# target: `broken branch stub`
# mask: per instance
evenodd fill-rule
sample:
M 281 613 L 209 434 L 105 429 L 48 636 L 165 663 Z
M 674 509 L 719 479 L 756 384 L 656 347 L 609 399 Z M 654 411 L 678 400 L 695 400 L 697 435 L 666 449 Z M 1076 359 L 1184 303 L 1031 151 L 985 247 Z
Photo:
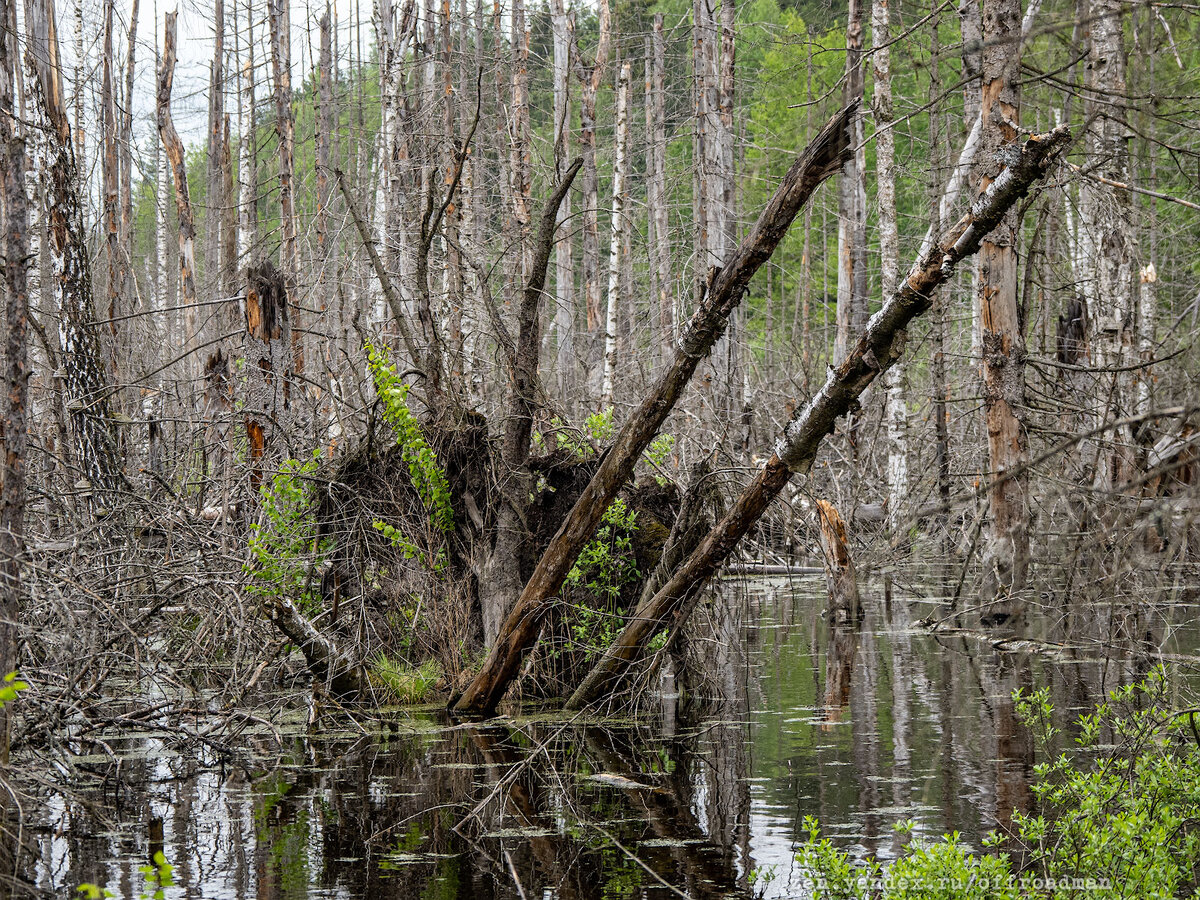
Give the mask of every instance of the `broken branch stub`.
M 503 625 L 480 672 L 452 707 L 459 713 L 479 715 L 492 711 L 516 676 L 525 653 L 533 646 L 552 602 L 581 551 L 594 532 L 610 502 L 632 474 L 636 462 L 658 432 L 702 360 L 726 328 L 730 314 L 739 305 L 753 275 L 772 254 L 793 220 L 818 186 L 839 170 L 851 148 L 848 127 L 857 108 L 856 102 L 845 107 L 831 119 L 790 168 L 784 180 L 725 266 L 713 276 L 706 294 L 679 338 L 671 365 L 618 434 L 595 475 L 552 540 Z
M 873 317 L 853 349 L 836 369 L 832 369 L 820 390 L 789 422 L 776 444 L 773 455 L 741 494 L 732 509 L 661 589 L 639 605 L 624 628 L 566 704 L 567 710 L 579 709 L 596 699 L 640 653 L 646 642 L 701 589 L 795 473 L 808 473 L 822 440 L 833 431 L 837 419 L 851 410 L 864 390 L 902 355 L 908 323 L 930 309 L 934 290 L 948 279 L 959 262 L 977 251 L 983 239 L 1036 180 L 1044 176 L 1071 138 L 1065 125 L 1050 132 L 1029 137 L 1019 148 L 1010 148 L 1007 166 L 970 210 L 915 262 L 903 284 Z

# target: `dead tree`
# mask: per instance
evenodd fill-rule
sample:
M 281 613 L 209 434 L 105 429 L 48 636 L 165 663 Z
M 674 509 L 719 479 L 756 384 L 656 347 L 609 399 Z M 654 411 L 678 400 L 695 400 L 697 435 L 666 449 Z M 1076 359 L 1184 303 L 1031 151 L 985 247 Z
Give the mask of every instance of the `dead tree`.
M 55 296 L 59 311 L 66 404 L 69 410 L 76 453 L 86 482 L 91 486 L 94 510 L 110 510 L 123 480 L 110 411 L 110 388 L 100 354 L 89 255 L 85 237 L 79 173 L 65 99 L 53 0 L 26 0 L 27 61 L 36 102 L 47 123 L 44 166 L 41 166 Z
M 27 351 L 28 317 L 27 273 L 29 262 L 28 212 L 25 185 L 26 159 L 25 136 L 18 127 L 14 99 L 14 84 L 16 69 L 15 36 L 6 29 L 0 37 L 0 195 L 3 199 L 3 277 L 7 330 L 4 351 L 4 397 L 0 407 L 0 675 L 16 670 L 16 624 L 22 604 L 21 569 L 24 551 L 25 495 L 27 432 L 26 404 L 29 373 Z M 0 707 L 0 762 L 8 762 L 8 715 Z M 0 22 L 9 22 L 13 14 L 8 0 L 0 0 Z
M 837 113 L 791 167 L 778 190 L 724 268 L 714 272 L 705 297 L 676 344 L 674 358 L 654 388 L 622 428 L 587 487 L 545 551 L 513 609 L 509 613 L 481 671 L 453 706 L 458 712 L 478 714 L 493 710 L 514 677 L 526 652 L 533 646 L 551 604 L 584 545 L 591 537 L 612 500 L 631 475 L 638 459 L 657 433 L 702 360 L 724 332 L 730 315 L 738 307 L 754 274 L 769 259 L 795 217 L 819 185 L 837 171 L 850 147 L 847 126 L 857 106 L 851 106 Z
M 862 119 L 856 118 L 853 127 L 855 152 L 846 163 L 838 185 L 838 240 L 837 327 L 833 360 L 835 364 L 840 363 L 866 324 L 868 312 L 866 260 L 866 219 L 865 152 Z M 864 96 L 863 47 L 863 0 L 850 0 L 847 29 L 846 76 L 843 86 L 843 103 L 861 102 Z
M 294 173 L 295 127 L 292 109 L 290 26 L 290 0 L 268 0 L 268 14 L 271 42 L 271 56 L 276 114 L 276 128 L 279 144 L 278 150 L 279 196 L 281 226 L 280 267 L 291 290 L 296 285 L 299 274 L 299 257 L 294 204 Z M 294 358 L 293 364 L 296 374 L 304 371 L 304 348 L 301 324 L 298 320 L 298 304 L 294 304 L 292 312 L 292 326 L 291 339 Z
M 245 420 L 252 487 L 258 488 L 264 477 L 264 465 L 268 457 L 283 455 L 291 414 L 291 392 L 294 373 L 292 366 L 295 357 L 289 353 L 292 327 L 286 279 L 272 263 L 268 261 L 248 268 L 245 304 L 246 333 L 245 354 L 248 381 Z
M 985 621 L 1008 619 L 1020 610 L 1013 594 L 1024 588 L 1029 558 L 1029 523 L 1027 430 L 1020 418 L 1025 405 L 1025 343 L 1018 302 L 1017 209 L 1010 209 L 981 245 L 977 280 L 984 391 L 984 412 L 989 454 L 991 532 L 986 554 L 983 602 L 1005 598 L 1005 602 L 985 612 Z M 1021 0 L 984 0 L 980 116 L 983 123 L 981 137 L 984 164 L 978 174 L 981 195 L 1003 170 L 1002 153 L 1018 141 Z
M 197 344 L 197 320 L 195 276 L 195 227 L 186 170 L 184 145 L 175 127 L 170 108 L 177 49 L 177 12 L 166 13 L 164 29 L 164 50 L 158 74 L 157 99 L 157 122 L 159 134 L 170 166 L 174 183 L 174 193 L 179 224 L 179 279 L 181 299 L 186 321 L 185 350 L 194 350 Z
M 1032 185 L 1046 173 L 1070 138 L 1062 126 L 1049 133 L 1031 137 L 1023 144 L 972 207 L 940 240 L 916 261 L 902 285 L 873 317 L 848 356 L 830 373 L 821 389 L 789 422 L 764 467 L 746 487 L 730 511 L 655 596 L 639 604 L 625 627 L 568 702 L 568 709 L 577 709 L 593 701 L 640 653 L 647 640 L 676 615 L 698 593 L 793 476 L 809 472 L 823 439 L 833 431 L 838 418 L 856 410 L 861 393 L 902 354 L 910 321 L 929 310 L 935 290 L 948 279 L 959 262 L 977 252 L 982 241 Z
M 834 506 L 825 500 L 817 500 L 816 505 L 825 573 L 829 597 L 827 609 L 829 622 L 835 627 L 845 628 L 856 625 L 860 612 L 860 606 L 855 569 L 849 548 L 847 530 L 844 522 Z

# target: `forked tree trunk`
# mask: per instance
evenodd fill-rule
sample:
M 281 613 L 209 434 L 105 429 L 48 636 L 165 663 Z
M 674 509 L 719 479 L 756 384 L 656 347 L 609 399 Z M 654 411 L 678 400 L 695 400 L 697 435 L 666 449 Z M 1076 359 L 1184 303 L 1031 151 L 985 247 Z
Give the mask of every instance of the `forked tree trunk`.
M 674 359 L 651 392 L 624 425 L 585 490 L 544 553 L 515 606 L 508 615 L 480 673 L 454 705 L 459 712 L 479 714 L 494 709 L 514 677 L 526 652 L 533 646 L 552 601 L 582 549 L 593 534 L 610 502 L 633 472 L 634 466 L 673 408 L 704 356 L 710 351 L 748 287 L 751 278 L 770 257 L 793 220 L 817 187 L 842 165 L 849 146 L 847 127 L 856 107 L 850 106 L 835 115 L 789 170 L 785 179 L 724 269 L 714 274 L 709 290 L 676 344 Z
M 123 481 L 110 412 L 110 385 L 100 355 L 90 258 L 85 238 L 82 200 L 79 190 L 80 178 L 64 94 L 53 0 L 26 0 L 26 41 L 31 90 L 48 125 L 46 155 L 42 173 L 56 303 L 60 313 L 60 335 L 65 381 L 66 406 L 69 410 L 76 453 L 86 481 L 91 485 L 94 511 L 111 511 Z
M 1025 344 L 1018 303 L 1017 210 L 1011 209 L 982 243 L 977 280 L 984 389 L 984 414 L 989 453 L 991 532 L 986 556 L 982 602 L 1003 601 L 985 612 L 984 621 L 1006 620 L 1021 611 L 1015 594 L 1024 588 L 1029 558 L 1029 523 L 1027 430 L 1020 417 L 1025 407 Z M 978 168 L 981 196 L 1001 173 L 1003 153 L 1018 140 L 1021 0 L 983 0 L 984 46 L 981 73 L 981 147 L 985 164 Z
M 173 122 L 170 105 L 176 60 L 177 12 L 166 14 L 164 29 L 164 51 L 158 74 L 157 103 L 157 121 L 159 133 L 171 170 L 179 225 L 179 270 L 180 298 L 186 322 L 185 351 L 193 351 L 198 344 L 195 275 L 195 228 L 185 163 L 185 148 Z
M 786 426 L 769 460 L 744 490 L 730 511 L 653 598 L 640 603 L 619 635 L 568 702 L 567 709 L 578 709 L 594 700 L 637 658 L 649 637 L 663 627 L 704 586 L 795 473 L 805 474 L 810 470 L 823 439 L 834 430 L 836 420 L 854 409 L 863 391 L 903 353 L 909 322 L 929 310 L 935 290 L 949 278 L 957 264 L 977 251 L 983 239 L 1033 183 L 1044 175 L 1070 138 L 1065 127 L 1027 139 L 1010 166 L 997 176 L 974 207 L 915 263 L 900 288 L 873 317 L 851 352 L 836 369 L 831 369 L 823 386 Z

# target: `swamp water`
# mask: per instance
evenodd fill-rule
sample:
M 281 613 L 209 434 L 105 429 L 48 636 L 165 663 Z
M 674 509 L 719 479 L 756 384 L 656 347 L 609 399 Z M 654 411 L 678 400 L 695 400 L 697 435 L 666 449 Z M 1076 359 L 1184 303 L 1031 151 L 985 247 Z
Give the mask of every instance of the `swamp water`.
M 1200 644 L 1195 591 L 1175 591 L 1165 608 L 1060 605 L 1050 592 L 1030 614 L 1029 636 L 1043 642 L 1043 652 L 1003 651 L 974 635 L 930 633 L 912 623 L 943 610 L 938 588 L 898 583 L 887 601 L 881 584 L 864 586 L 864 623 L 859 633 L 832 634 L 820 615 L 826 597 L 821 577 L 726 582 L 687 651 L 708 675 L 702 698 L 683 705 L 669 687 L 647 699 L 635 718 L 614 721 L 532 713 L 475 724 L 454 723 L 438 710 L 410 711 L 377 722 L 332 716 L 321 730 L 249 723 L 231 759 L 204 748 L 181 755 L 162 734 L 107 739 L 116 757 L 79 757 L 74 765 L 105 776 L 103 790 L 72 797 L 55 795 L 27 814 L 25 840 L 39 851 L 25 878 L 46 895 L 69 896 L 81 882 L 99 883 L 120 898 L 154 894 L 141 868 L 158 849 L 174 867 L 167 898 L 443 898 L 804 897 L 807 879 L 792 859 L 811 814 L 840 845 L 888 859 L 901 849 L 894 824 L 913 819 L 920 837 L 958 830 L 970 845 L 1029 805 L 1034 748 L 1013 710 L 1012 690 L 1046 685 L 1065 725 L 1114 687 L 1136 680 L 1158 661 L 1188 677 L 1195 671 L 1187 658 Z

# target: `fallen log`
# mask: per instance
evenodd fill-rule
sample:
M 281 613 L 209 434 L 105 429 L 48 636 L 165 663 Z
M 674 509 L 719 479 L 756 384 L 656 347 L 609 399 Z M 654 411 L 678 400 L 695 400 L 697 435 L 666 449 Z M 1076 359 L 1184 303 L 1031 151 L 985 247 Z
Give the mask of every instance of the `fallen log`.
M 705 296 L 677 341 L 673 360 L 653 390 L 620 431 L 589 484 L 551 542 L 505 620 L 480 672 L 451 708 L 460 713 L 479 715 L 492 711 L 518 673 L 523 658 L 536 641 L 545 617 L 582 549 L 595 532 L 606 509 L 633 472 L 637 460 L 656 435 L 692 377 L 698 365 L 726 329 L 730 315 L 740 303 L 754 274 L 771 256 L 794 219 L 818 186 L 839 170 L 852 149 L 848 127 L 858 106 L 855 102 L 834 116 L 794 163 L 756 223 L 722 269 L 712 271 Z
M 831 369 L 824 385 L 785 427 L 770 459 L 746 488 L 726 516 L 655 596 L 640 604 L 620 634 L 565 705 L 568 710 L 577 710 L 596 699 L 635 660 L 650 637 L 662 628 L 675 613 L 690 610 L 689 598 L 695 597 L 795 473 L 808 473 L 823 439 L 833 431 L 837 418 L 855 410 L 862 392 L 903 354 L 907 324 L 930 309 L 935 289 L 949 278 L 957 264 L 977 251 L 983 239 L 1033 183 L 1045 175 L 1071 137 L 1064 125 L 1050 132 L 1029 137 L 1022 145 L 1005 148 L 1007 166 L 965 215 L 916 261 L 902 285 L 873 317 L 851 352 L 836 369 Z

